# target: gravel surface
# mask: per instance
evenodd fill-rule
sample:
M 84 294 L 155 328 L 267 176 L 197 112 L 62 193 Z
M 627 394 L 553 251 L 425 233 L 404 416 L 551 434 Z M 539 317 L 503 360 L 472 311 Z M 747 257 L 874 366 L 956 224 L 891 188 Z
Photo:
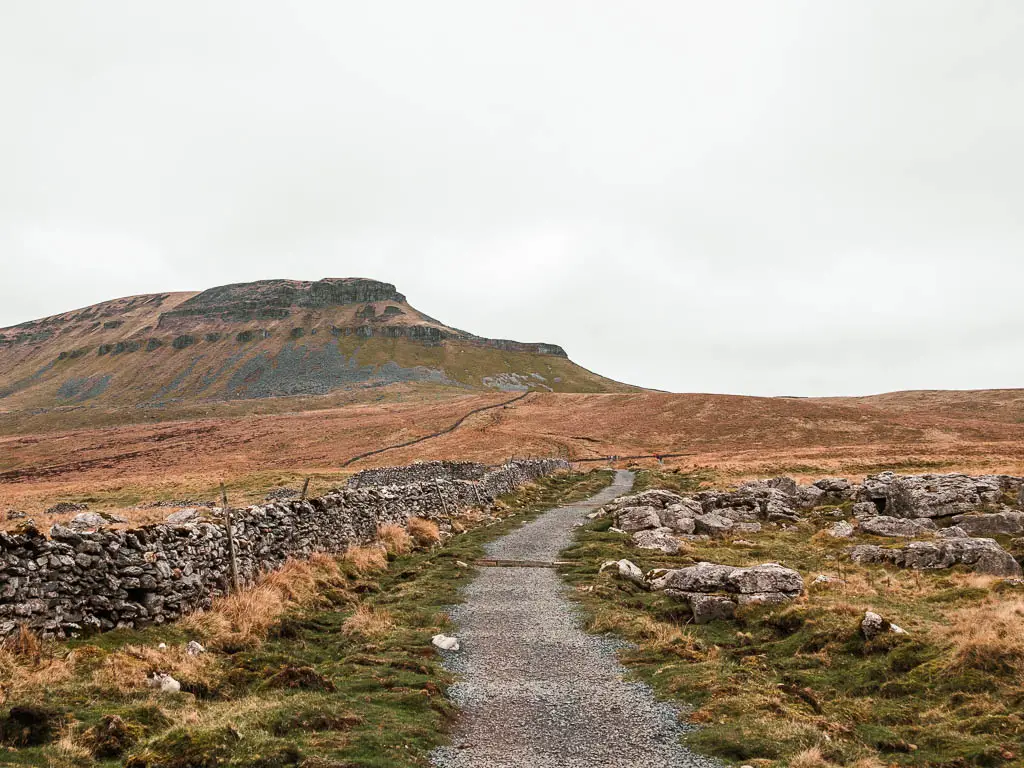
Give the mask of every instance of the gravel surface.
M 575 606 L 566 598 L 566 585 L 550 568 L 485 567 L 466 591 L 466 602 L 452 610 L 462 651 L 444 654 L 449 667 L 460 674 L 460 682 L 451 688 L 450 696 L 464 710 L 450 747 L 435 750 L 432 763 L 440 768 L 700 768 L 721 765 L 715 761 L 691 753 L 678 742 L 684 729 L 673 706 L 656 701 L 646 684 L 624 681 L 625 670 L 614 657 L 617 641 L 584 633 Z M 489 545 L 488 555 L 497 559 L 553 561 L 571 541 L 573 526 L 595 507 L 629 491 L 633 482 L 632 473 L 619 471 L 613 485 L 585 503 L 556 509 Z

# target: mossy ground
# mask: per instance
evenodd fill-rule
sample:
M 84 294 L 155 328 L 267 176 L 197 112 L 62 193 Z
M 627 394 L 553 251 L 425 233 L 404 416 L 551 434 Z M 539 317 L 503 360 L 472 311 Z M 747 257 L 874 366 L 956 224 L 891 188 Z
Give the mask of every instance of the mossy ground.
M 919 572 L 854 565 L 843 554 L 850 540 L 835 540 L 820 531 L 837 519 L 826 507 L 795 528 L 743 535 L 753 546 L 727 540 L 696 543 L 675 557 L 633 547 L 627 536 L 608 531 L 612 521 L 600 518 L 584 528 L 563 557 L 578 564 L 563 569 L 586 613 L 591 631 L 615 633 L 633 642 L 620 653 L 623 663 L 664 697 L 692 705 L 691 719 L 704 727 L 688 738 L 695 751 L 758 766 L 812 765 L 981 766 L 1024 765 L 1024 665 L 1019 655 L 1024 638 L 1024 618 L 1019 612 L 1024 591 L 991 578 L 959 571 Z M 741 611 L 736 621 L 692 625 L 687 607 L 670 598 L 645 591 L 597 570 L 603 561 L 625 557 L 644 568 L 683 566 L 704 560 L 740 566 L 774 561 L 801 571 L 809 588 L 806 596 L 784 607 Z M 1002 609 L 1019 618 L 1006 625 L 1005 636 L 993 636 L 980 659 L 966 654 L 962 634 Z M 889 634 L 867 643 L 858 630 L 865 610 L 873 610 L 908 630 L 907 635 Z M 638 486 L 693 490 L 703 477 L 640 472 Z M 830 584 L 810 584 L 819 573 L 834 579 Z
M 134 654 L 150 659 L 160 641 L 176 649 L 197 636 L 179 625 L 115 632 L 44 648 L 43 655 L 52 660 L 49 684 L 20 690 L 17 701 L 9 694 L 5 704 L 34 703 L 61 713 L 65 737 L 58 742 L 0 752 L 0 765 L 93 766 L 127 765 L 136 768 L 203 768 L 217 766 L 397 767 L 429 765 L 428 751 L 444 742 L 453 710 L 443 692 L 451 681 L 430 641 L 432 635 L 451 629 L 444 608 L 459 601 L 459 590 L 473 577 L 473 568 L 460 566 L 482 556 L 484 544 L 551 507 L 589 497 L 611 482 L 611 472 L 551 476 L 500 500 L 502 521 L 474 527 L 473 517 L 458 521 L 469 529 L 436 548 L 391 558 L 387 570 L 361 574 L 351 562 L 342 562 L 338 577 L 321 585 L 319 597 L 311 607 L 286 613 L 258 645 L 210 651 L 192 675 L 181 673 L 182 694 L 158 694 L 138 684 L 146 665 L 112 668 L 110 676 L 97 675 L 113 664 L 129 664 Z M 131 746 L 117 757 L 98 757 L 88 751 L 88 731 L 113 715 L 123 720 Z M 365 635 L 346 622 L 358 608 L 381 615 L 383 629 Z M 8 670 L 0 670 L 0 684 L 9 692 Z

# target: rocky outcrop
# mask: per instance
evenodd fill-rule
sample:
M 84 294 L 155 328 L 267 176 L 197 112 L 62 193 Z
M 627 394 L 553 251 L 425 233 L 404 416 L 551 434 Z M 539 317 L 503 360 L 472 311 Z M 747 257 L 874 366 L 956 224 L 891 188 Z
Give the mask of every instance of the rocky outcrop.
M 862 518 L 859 522 L 859 528 L 862 533 L 886 537 L 899 537 L 912 538 L 936 531 L 938 526 L 930 519 L 911 519 L 882 516 Z
M 946 474 L 900 475 L 890 472 L 866 477 L 860 493 L 861 501 L 874 503 L 886 516 L 908 518 L 941 518 L 970 513 L 999 504 L 1005 496 L 1020 492 L 1021 478 L 1002 475 L 971 476 L 957 473 Z
M 732 616 L 737 606 L 785 603 L 797 597 L 804 591 L 804 581 L 798 572 L 775 563 L 770 563 L 744 568 L 702 562 L 692 566 L 679 569 L 653 571 L 646 577 L 649 589 L 686 601 L 693 612 L 696 624 Z
M 19 534 L 0 534 L 0 636 L 23 623 L 49 637 L 171 620 L 190 610 L 209 606 L 213 598 L 227 590 L 229 570 L 227 532 L 217 510 L 207 510 L 208 519 L 194 517 L 125 531 L 105 528 L 108 518 L 99 517 L 81 530 L 54 524 L 49 540 L 32 527 Z M 273 502 L 233 512 L 232 530 L 241 578 L 246 582 L 281 565 L 287 558 L 303 558 L 315 552 L 340 553 L 352 545 L 374 541 L 382 523 L 405 524 L 410 517 L 432 518 L 444 526 L 457 510 L 487 502 L 539 477 L 569 467 L 563 460 L 535 460 L 515 462 L 485 471 L 477 481 L 441 480 L 403 485 L 344 489 L 316 499 Z
M 985 514 L 957 515 L 952 518 L 953 523 L 962 529 L 970 536 L 987 536 L 1004 535 L 1017 536 L 1024 533 L 1024 512 L 1008 511 Z
M 1021 567 L 1012 556 L 992 539 L 963 537 L 942 538 L 938 537 L 933 541 L 914 541 L 901 548 L 891 549 L 873 545 L 861 545 L 853 547 L 849 550 L 850 559 L 857 563 L 880 564 L 889 564 L 899 567 L 920 570 L 934 570 L 951 568 L 956 565 L 964 565 L 979 573 L 1008 577 L 1018 577 L 1022 575 Z

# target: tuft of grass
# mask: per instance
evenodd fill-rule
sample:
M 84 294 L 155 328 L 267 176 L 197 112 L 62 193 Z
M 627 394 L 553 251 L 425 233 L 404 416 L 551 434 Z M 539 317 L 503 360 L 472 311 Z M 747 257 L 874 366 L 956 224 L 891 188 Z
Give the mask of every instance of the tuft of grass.
M 394 524 L 388 524 L 381 526 L 378 530 L 378 537 L 380 541 L 384 546 L 388 555 L 394 557 L 407 554 L 412 551 L 413 545 L 412 539 L 406 529 L 401 526 Z
M 948 634 L 953 652 L 953 668 L 961 671 L 970 669 L 1013 676 L 1024 683 L 1024 599 L 988 600 L 981 604 L 959 609 L 952 614 Z
M 348 547 L 343 557 L 344 561 L 350 564 L 357 574 L 364 575 L 387 569 L 388 565 L 387 561 L 386 550 L 378 545 Z
M 339 579 L 338 561 L 329 556 L 317 554 L 306 560 L 290 560 L 279 569 L 263 577 L 252 587 L 215 599 L 211 609 L 190 615 L 180 623 L 183 628 L 196 632 L 213 648 L 241 648 L 258 644 L 269 628 L 280 620 L 281 616 L 290 608 L 311 604 L 317 597 L 322 587 Z M 378 549 L 380 560 L 384 560 L 382 551 Z
M 386 610 L 378 609 L 368 604 L 360 604 L 352 614 L 342 624 L 342 632 L 349 636 L 359 636 L 369 639 L 379 638 L 387 634 L 394 628 L 395 624 L 391 616 Z
M 407 525 L 408 533 L 417 545 L 423 547 L 430 547 L 440 542 L 441 538 L 439 528 L 436 522 L 423 518 L 414 517 L 409 519 Z

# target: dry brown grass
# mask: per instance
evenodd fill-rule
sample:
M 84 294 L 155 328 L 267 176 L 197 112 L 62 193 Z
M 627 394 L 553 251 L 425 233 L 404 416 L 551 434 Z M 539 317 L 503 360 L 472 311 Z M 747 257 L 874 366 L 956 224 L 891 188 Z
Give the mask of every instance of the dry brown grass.
M 258 643 L 289 607 L 309 605 L 316 599 L 322 585 L 338 578 L 339 572 L 337 561 L 328 555 L 315 555 L 307 560 L 289 560 L 280 569 L 264 576 L 251 587 L 216 599 L 210 610 L 197 612 L 183 619 L 183 626 L 200 634 L 208 643 L 218 647 L 247 647 Z
M 381 545 L 371 545 L 369 546 L 354 546 L 345 551 L 343 558 L 348 564 L 349 562 L 359 574 L 366 574 L 387 569 L 387 562 L 386 551 Z
M 429 547 L 439 543 L 441 539 L 438 525 L 433 521 L 422 518 L 415 517 L 408 520 L 407 528 L 409 534 L 418 546 Z
M 789 761 L 789 768 L 826 768 L 831 765 L 824 757 L 819 747 L 812 747 L 801 752 L 793 756 Z
M 401 526 L 394 524 L 387 524 L 382 526 L 378 530 L 378 537 L 389 555 L 398 556 L 409 553 L 413 547 L 413 542 L 407 531 Z
M 394 628 L 395 624 L 390 614 L 385 610 L 376 609 L 362 602 L 351 616 L 346 619 L 342 626 L 342 632 L 347 635 L 357 635 L 370 639 L 384 636 Z
M 959 610 L 952 615 L 948 635 L 954 651 L 954 666 L 961 668 L 971 668 L 1024 676 L 1024 599 L 1001 600 L 994 598 L 984 603 Z

